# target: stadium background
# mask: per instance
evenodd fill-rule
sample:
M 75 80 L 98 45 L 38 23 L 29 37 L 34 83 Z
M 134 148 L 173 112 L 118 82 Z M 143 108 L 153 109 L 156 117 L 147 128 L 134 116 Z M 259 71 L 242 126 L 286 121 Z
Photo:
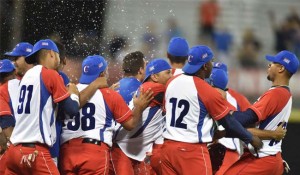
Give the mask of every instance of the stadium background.
M 267 63 L 264 58 L 264 54 L 275 54 L 278 43 L 286 42 L 277 37 L 278 31 L 282 29 L 292 15 L 299 17 L 300 7 L 300 0 L 217 0 L 216 2 L 219 7 L 219 12 L 216 19 L 215 25 L 218 32 L 228 34 L 231 39 L 230 46 L 225 56 L 219 51 L 215 40 L 211 40 L 206 36 L 199 36 L 200 16 L 201 11 L 199 7 L 204 1 L 190 0 L 105 0 L 100 1 L 94 0 L 77 1 L 63 0 L 59 1 L 5 0 L 0 0 L 0 25 L 1 29 L 0 36 L 0 52 L 3 53 L 10 50 L 20 41 L 26 41 L 33 44 L 43 38 L 51 38 L 65 44 L 68 55 L 68 63 L 64 70 L 73 82 L 77 81 L 80 74 L 80 65 L 84 57 L 91 54 L 102 54 L 109 62 L 109 84 L 116 82 L 123 75 L 120 69 L 122 58 L 126 53 L 137 50 L 143 51 L 149 60 L 153 58 L 166 56 L 166 48 L 170 37 L 175 35 L 186 37 L 191 47 L 196 44 L 206 44 L 212 47 L 215 52 L 216 60 L 221 59 L 229 64 L 229 86 L 243 93 L 253 102 L 271 85 L 266 79 L 266 69 Z M 283 145 L 283 157 L 288 161 L 292 170 L 291 174 L 300 174 L 300 168 L 300 142 L 297 138 L 300 134 L 300 90 L 299 85 L 300 73 L 296 73 L 292 79 L 290 86 L 294 96 L 293 105 L 293 110 L 288 127 L 288 133 Z M 241 53 L 248 51 L 244 44 L 245 37 L 250 31 L 252 39 L 259 43 L 259 47 L 255 47 L 250 53 L 256 57 L 254 66 L 241 65 Z M 290 37 L 288 49 L 296 52 L 300 57 L 300 25 L 294 27 Z

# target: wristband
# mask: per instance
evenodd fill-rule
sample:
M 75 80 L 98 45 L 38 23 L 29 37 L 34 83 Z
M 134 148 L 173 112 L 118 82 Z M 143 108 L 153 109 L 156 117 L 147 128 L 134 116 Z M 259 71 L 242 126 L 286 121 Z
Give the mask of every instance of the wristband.
M 72 100 L 77 102 L 79 106 L 80 103 L 79 100 L 79 96 L 75 94 L 71 94 L 70 97 Z

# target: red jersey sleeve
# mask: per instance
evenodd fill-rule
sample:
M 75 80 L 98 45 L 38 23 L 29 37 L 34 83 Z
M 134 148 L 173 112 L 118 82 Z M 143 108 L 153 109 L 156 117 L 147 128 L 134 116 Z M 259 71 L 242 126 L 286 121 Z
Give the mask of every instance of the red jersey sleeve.
M 278 114 L 284 107 L 290 98 L 291 96 L 290 91 L 282 87 L 276 87 L 278 88 L 273 88 L 264 93 L 250 108 L 251 109 L 255 112 L 259 119 L 259 121 L 265 120 L 267 118 L 274 115 Z
M 112 113 L 116 121 L 121 124 L 129 120 L 132 116 L 132 112 L 127 105 L 120 94 L 108 88 L 104 88 L 99 90 L 103 93 L 102 94 L 104 99 L 109 109 Z
M 216 120 L 220 120 L 221 119 L 225 116 L 232 110 L 234 110 L 234 107 L 224 98 L 222 96 L 217 90 L 212 87 L 207 83 L 203 80 L 197 77 L 194 77 L 194 81 L 197 89 L 199 99 L 202 101 L 208 112 L 211 116 L 213 118 Z
M 237 101 L 238 106 L 239 104 L 240 110 L 241 111 L 246 111 L 251 105 L 251 104 L 247 98 L 243 95 L 231 89 L 228 89 L 228 91 Z
M 44 83 L 47 89 L 50 93 L 52 95 L 53 99 L 54 102 L 57 103 L 65 99 L 70 96 L 70 95 L 65 86 L 63 80 L 57 71 L 45 68 L 44 66 L 42 69 L 41 75 L 42 73 L 42 80 Z
M 8 91 L 8 83 L 4 83 L 4 84 L 0 86 L 0 116 L 7 115 L 12 115 L 11 109 L 9 104 L 10 102 Z
M 151 89 L 153 92 L 153 97 L 154 97 L 152 101 L 150 102 L 149 107 L 157 106 L 158 105 L 162 106 L 163 104 L 164 96 L 166 89 L 165 85 L 158 83 L 150 82 L 146 82 L 142 84 L 141 87 L 142 88 L 144 92 L 151 88 Z

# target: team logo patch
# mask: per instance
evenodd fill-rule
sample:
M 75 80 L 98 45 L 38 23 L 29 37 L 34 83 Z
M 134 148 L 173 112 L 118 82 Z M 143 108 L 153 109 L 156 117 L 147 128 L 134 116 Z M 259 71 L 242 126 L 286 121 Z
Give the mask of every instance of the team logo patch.
M 86 73 L 88 72 L 88 70 L 89 66 L 84 66 L 83 70 L 85 74 Z
M 41 45 L 46 46 L 48 46 L 50 44 L 46 42 L 42 42 Z
M 215 67 L 220 67 L 221 66 L 221 62 L 220 64 L 219 62 L 215 64 Z
M 189 62 L 193 61 L 191 59 L 194 57 L 191 55 L 189 55 L 188 58 L 188 62 Z
M 204 59 L 209 55 L 206 53 L 202 55 L 202 59 Z
M 149 69 L 150 72 L 154 70 L 156 68 L 153 66 L 152 65 Z
M 288 58 L 284 58 L 283 61 L 288 64 L 290 63 L 290 60 Z

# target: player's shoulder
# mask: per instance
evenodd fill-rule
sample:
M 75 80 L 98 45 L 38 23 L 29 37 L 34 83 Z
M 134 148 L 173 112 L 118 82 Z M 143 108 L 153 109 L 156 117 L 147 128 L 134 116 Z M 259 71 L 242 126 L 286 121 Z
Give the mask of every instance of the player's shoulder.
M 3 91 L 8 89 L 8 81 L 0 85 L 0 91 L 1 89 L 0 93 Z
M 265 95 L 270 95 L 279 96 L 277 97 L 282 96 L 280 97 L 285 96 L 291 96 L 291 94 L 290 90 L 288 86 L 274 86 L 276 87 L 271 87 L 267 92 L 266 90 Z
M 121 95 L 117 92 L 109 88 L 102 88 L 98 90 L 100 90 L 100 91 L 103 95 L 104 96 L 119 96 Z
M 154 92 L 159 91 L 161 91 L 165 89 L 165 85 L 159 83 L 151 82 L 146 82 L 142 84 L 141 87 L 145 91 L 149 89 L 150 89 Z
M 127 90 L 128 89 L 134 89 L 138 88 L 141 84 L 141 82 L 137 79 L 133 77 L 127 77 L 123 78 L 119 81 L 120 87 L 119 89 L 123 89 Z
M 42 74 L 46 74 L 50 76 L 56 75 L 55 76 L 59 75 L 57 71 L 52 69 L 49 69 L 43 66 L 41 70 L 42 72 Z

